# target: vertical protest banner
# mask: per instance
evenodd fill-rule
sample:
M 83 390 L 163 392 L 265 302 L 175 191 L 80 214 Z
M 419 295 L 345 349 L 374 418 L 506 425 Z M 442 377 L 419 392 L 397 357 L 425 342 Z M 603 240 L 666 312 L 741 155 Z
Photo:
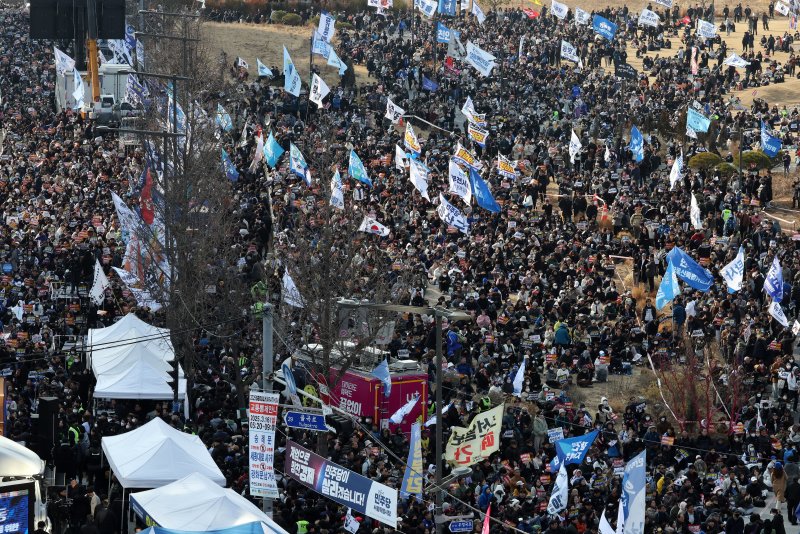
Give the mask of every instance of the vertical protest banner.
M 249 402 L 249 463 L 250 495 L 271 498 L 279 497 L 273 466 L 274 462 L 275 434 L 278 412 L 279 394 L 251 391 Z

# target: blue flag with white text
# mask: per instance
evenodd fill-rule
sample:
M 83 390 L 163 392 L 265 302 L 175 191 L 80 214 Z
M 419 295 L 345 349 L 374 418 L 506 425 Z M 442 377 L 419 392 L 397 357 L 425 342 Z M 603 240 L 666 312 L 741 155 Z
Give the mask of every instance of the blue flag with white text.
M 669 262 L 658 289 L 655 302 L 657 310 L 661 310 L 666 304 L 670 302 L 678 295 L 680 291 L 677 278 L 672 262 Z
M 439 84 L 429 79 L 423 75 L 422 88 L 424 90 L 430 91 L 433 92 L 437 91 L 439 87 Z
M 609 41 L 613 39 L 617 30 L 617 25 L 605 18 L 599 15 L 594 15 L 592 23 L 593 29 L 600 35 Z
M 784 282 L 781 264 L 777 256 L 775 256 L 765 278 L 763 287 L 765 292 L 771 297 L 774 302 L 781 302 L 784 290 Z
M 696 132 L 702 133 L 707 132 L 710 126 L 710 119 L 693 109 L 689 108 L 687 112 L 687 127 L 690 128 Z
M 691 287 L 706 293 L 714 283 L 713 275 L 706 269 L 701 266 L 691 257 L 678 247 L 674 247 L 667 255 L 667 259 L 672 265 L 677 276 Z
M 771 158 L 775 157 L 781 149 L 782 143 L 780 139 L 771 135 L 766 125 L 762 120 L 761 127 L 761 146 L 764 153 Z
M 563 461 L 566 466 L 574 463 L 581 464 L 589 449 L 600 432 L 596 430 L 581 436 L 559 440 L 555 443 L 556 447 L 556 456 L 551 462 L 551 473 L 557 473 Z

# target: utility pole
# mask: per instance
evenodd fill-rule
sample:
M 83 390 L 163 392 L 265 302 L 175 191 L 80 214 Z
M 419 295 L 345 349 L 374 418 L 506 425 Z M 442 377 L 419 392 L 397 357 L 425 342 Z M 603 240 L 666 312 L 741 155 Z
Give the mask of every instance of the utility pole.
M 262 392 L 273 391 L 274 354 L 273 356 L 273 307 L 268 301 L 264 306 L 262 314 Z M 262 510 L 268 517 L 272 518 L 273 514 L 273 503 L 271 498 L 262 497 Z
M 436 419 L 435 451 L 436 461 L 435 483 L 437 486 L 435 497 L 435 502 L 434 519 L 438 516 L 442 515 L 443 501 L 443 491 L 441 487 L 443 464 L 443 455 L 442 396 L 442 369 L 443 365 L 442 342 L 442 317 L 438 312 L 435 316 L 436 342 Z M 435 521 L 436 534 L 441 534 L 443 529 L 443 523 Z

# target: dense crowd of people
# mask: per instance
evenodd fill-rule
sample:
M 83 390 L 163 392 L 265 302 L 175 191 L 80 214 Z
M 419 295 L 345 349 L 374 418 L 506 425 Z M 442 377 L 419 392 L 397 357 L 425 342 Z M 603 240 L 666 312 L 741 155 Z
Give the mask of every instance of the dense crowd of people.
M 738 51 L 751 64 L 745 69 L 724 65 L 730 44 L 698 36 L 691 21 L 710 16 L 699 8 L 662 10 L 659 28 L 637 27 L 638 7 L 596 11 L 620 26 L 614 40 L 598 38 L 591 26 L 553 17 L 546 8 L 489 11 L 483 24 L 473 15 L 443 19 L 449 28 L 497 57 L 492 75 L 483 78 L 447 45 L 435 45 L 430 21 L 418 12 L 335 14 L 353 29 L 339 29 L 333 47 L 349 66 L 364 65 L 371 77 L 366 81 L 324 75 L 332 90 L 320 109 L 265 78 L 234 76 L 226 105 L 236 122 L 221 142 L 241 176 L 232 186 L 244 219 L 241 276 L 276 286 L 267 251 L 281 255 L 293 241 L 318 239 L 318 227 L 301 224 L 296 202 L 321 200 L 288 170 L 290 142 L 302 149 L 317 180 L 327 180 L 328 169 L 316 167 L 315 156 L 326 146 L 343 166 L 351 147 L 367 165 L 374 186 L 344 179 L 345 204 L 356 220 L 368 214 L 391 229 L 390 236 L 373 238 L 406 269 L 419 275 L 402 304 L 436 303 L 470 312 L 475 320 L 451 323 L 445 333 L 444 435 L 505 398 L 501 449 L 452 482 L 445 498 L 446 515 L 474 515 L 476 532 L 491 505 L 492 532 L 597 533 L 601 512 L 615 523 L 624 462 L 646 449 L 648 470 L 646 532 L 781 533 L 800 502 L 800 429 L 796 415 L 800 366 L 794 359 L 794 334 L 769 315 L 763 280 L 774 257 L 780 258 L 785 286 L 781 305 L 790 321 L 800 312 L 800 256 L 793 236 L 766 212 L 779 176 L 770 168 L 726 166 L 689 169 L 673 189 L 668 178 L 673 160 L 709 152 L 732 164 L 738 148 L 758 149 L 762 121 L 780 137 L 786 152 L 774 163 L 794 172 L 800 111 L 777 102 L 742 106 L 732 91 L 772 84 L 795 73 L 794 34 L 766 35 L 758 50 Z M 202 438 L 232 488 L 248 497 L 247 426 L 237 417 L 237 385 L 260 377 L 259 329 L 247 330 L 235 352 L 230 341 L 198 330 L 195 345 L 204 367 L 195 375 L 198 391 L 189 421 L 173 402 L 116 401 L 101 412 L 92 410 L 93 378 L 81 354 L 67 349 L 92 327 L 103 326 L 131 311 L 155 325 L 163 316 L 142 305 L 109 268 L 123 266 L 125 243 L 110 192 L 137 206 L 144 153 L 121 149 L 115 134 L 100 134 L 89 119 L 74 111 L 54 111 L 55 76 L 52 43 L 29 39 L 26 14 L 4 6 L 0 53 L 1 124 L 0 195 L 5 225 L 0 228 L 3 344 L 0 353 L 7 385 L 6 436 L 28 444 L 66 476 L 67 488 L 53 490 L 53 499 L 69 498 L 73 506 L 53 524 L 116 533 L 123 510 L 121 488 L 100 460 L 100 438 L 133 429 L 156 417 Z M 328 435 L 328 456 L 338 464 L 392 487 L 398 487 L 405 471 L 409 436 L 356 420 L 352 436 Z M 679 369 L 689 358 L 702 380 L 687 374 L 683 388 L 713 379 L 719 400 L 709 408 L 674 406 L 640 397 L 582 402 L 592 390 L 606 388 L 609 374 L 649 373 L 642 361 L 659 370 Z M 652 305 L 668 252 L 678 246 L 716 274 L 742 246 L 746 256 L 743 289 L 731 294 L 719 275 L 707 293 L 685 289 L 667 309 Z M 292 534 L 343 532 L 345 509 L 282 475 L 274 520 Z M 449 194 L 445 169 L 458 142 L 478 156 L 501 211 L 492 213 Z M 555 453 L 547 431 L 561 428 L 566 438 L 600 430 L 583 462 L 569 466 L 570 499 L 560 517 L 545 510 L 555 478 L 548 465 Z M 403 145 L 403 131 L 385 118 L 387 98 L 404 109 L 422 138 L 421 158 L 431 171 L 427 203 L 393 162 L 394 145 Z M 397 324 L 387 352 L 418 360 L 435 383 L 433 321 L 414 316 Z M 400 501 L 398 533 L 427 534 L 435 530 L 432 492 Z M 287 154 L 276 169 L 252 165 L 256 128 L 267 125 Z M 59 401 L 57 438 L 52 449 L 41 447 L 35 415 L 44 396 Z M 435 211 L 439 192 L 465 212 L 470 233 L 451 233 Z M 483 147 L 469 139 L 462 105 L 468 96 L 488 123 L 489 135 Z M 96 258 L 114 281 L 101 307 L 87 299 Z M 684 136 L 685 114 L 690 106 L 713 119 L 709 133 Z M 435 425 L 421 435 L 427 483 L 435 479 Z M 740 5 L 722 9 L 724 25 L 762 15 Z M 628 146 L 632 125 L 646 133 L 643 158 L 637 162 Z M 316 451 L 317 435 L 280 429 L 280 446 L 288 436 Z M 630 55 L 644 56 L 644 71 L 617 77 Z M 515 179 L 497 174 L 497 153 L 517 163 Z M 575 46 L 583 67 L 559 57 L 561 39 Z M 391 532 L 375 520 L 359 516 L 359 532 Z M 690 194 L 698 198 L 703 230 L 690 223 Z M 305 325 L 286 320 L 287 339 L 302 339 Z M 514 397 L 512 380 L 525 361 L 522 392 Z M 568 147 L 573 129 L 583 145 L 571 162 Z M 211 20 L 238 21 L 237 13 L 210 11 Z M 276 365 L 288 357 L 288 342 L 276 343 Z M 283 458 L 277 454 L 275 468 L 282 474 Z

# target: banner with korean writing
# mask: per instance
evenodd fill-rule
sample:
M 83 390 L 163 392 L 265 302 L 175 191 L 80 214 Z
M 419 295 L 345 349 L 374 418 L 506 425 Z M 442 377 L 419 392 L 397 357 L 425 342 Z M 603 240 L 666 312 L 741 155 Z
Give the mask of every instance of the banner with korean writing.
M 279 399 L 279 393 L 251 392 L 249 402 L 249 463 L 250 495 L 272 498 L 278 498 L 279 494 L 273 468 L 275 441 L 275 431 L 277 422 Z
M 357 512 L 395 528 L 397 527 L 397 514 L 398 494 L 397 490 L 369 479 L 327 460 L 320 456 L 289 440 L 286 449 L 285 472 L 291 478 L 320 494 L 344 506 L 349 507 Z
M 464 466 L 472 465 L 488 457 L 499 449 L 504 403 L 494 408 L 480 414 L 475 417 L 467 428 L 461 427 L 451 427 L 451 435 L 446 447 L 445 460 Z

